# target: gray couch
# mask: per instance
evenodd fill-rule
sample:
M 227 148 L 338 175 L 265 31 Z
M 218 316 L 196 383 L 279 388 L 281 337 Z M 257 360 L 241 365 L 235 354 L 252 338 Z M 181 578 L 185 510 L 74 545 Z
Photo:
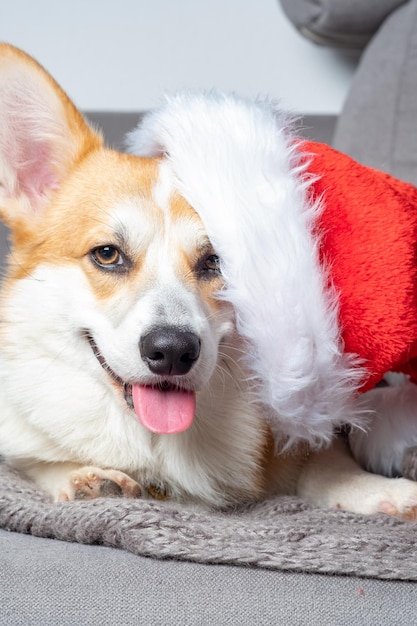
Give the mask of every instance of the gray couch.
M 0 534 L 0 624 L 10 625 L 53 624 L 61 625 L 94 624 L 190 624 L 307 624 L 334 625 L 417 624 L 416 586 L 414 582 L 285 571 L 285 567 L 271 571 L 261 566 L 238 567 L 233 565 L 204 564 L 190 560 L 159 560 L 152 557 L 152 546 L 148 551 L 149 557 L 99 545 L 84 545 L 2 530 Z M 417 183 L 417 0 L 283 0 L 282 5 L 297 28 L 316 43 L 338 47 L 337 54 L 347 47 L 365 47 L 344 111 L 338 120 L 308 118 L 303 120 L 304 132 L 314 139 L 330 141 L 362 162 L 390 171 L 400 177 Z M 90 114 L 91 119 L 103 127 L 109 142 L 118 147 L 124 132 L 135 125 L 139 115 Z M 36 534 L 33 525 L 27 524 L 27 531 Z M 358 543 L 357 559 L 361 560 L 361 547 Z
M 388 172 L 401 179 L 417 184 L 417 7 L 417 2 L 410 0 L 281 0 L 282 5 L 289 18 L 303 35 L 321 45 L 333 46 L 336 54 L 343 55 L 345 51 L 357 50 L 364 47 L 355 76 L 341 115 L 337 121 L 335 132 L 331 142 L 334 147 L 349 154 L 358 161 Z

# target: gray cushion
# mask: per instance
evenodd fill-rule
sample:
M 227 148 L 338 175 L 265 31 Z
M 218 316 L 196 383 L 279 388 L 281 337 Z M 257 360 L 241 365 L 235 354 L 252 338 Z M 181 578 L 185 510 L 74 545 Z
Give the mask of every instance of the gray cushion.
M 289 18 L 304 35 L 319 44 L 352 48 L 362 48 L 376 31 L 385 18 L 395 9 L 406 1 L 404 0 L 281 0 L 282 7 Z
M 326 626 L 338 626 L 415 623 L 415 584 L 411 583 L 282 572 L 239 567 L 156 560 L 101 546 L 88 546 L 0 531 L 0 623 L 9 626 L 39 626 L 66 626 L 115 624 L 130 625 L 217 625 L 238 624 L 255 626 L 277 624 L 303 624 Z
M 333 143 L 334 147 L 349 154 L 358 161 L 388 172 L 401 179 L 417 184 L 417 0 L 413 0 L 402 6 L 388 18 L 373 39 L 363 54 L 342 114 L 339 119 Z

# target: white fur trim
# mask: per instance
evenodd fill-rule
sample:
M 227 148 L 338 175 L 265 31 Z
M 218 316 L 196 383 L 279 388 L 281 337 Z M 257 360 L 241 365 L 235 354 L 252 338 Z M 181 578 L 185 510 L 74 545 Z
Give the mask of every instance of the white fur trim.
M 319 203 L 310 201 L 308 189 L 311 179 L 300 161 L 300 143 L 292 136 L 287 118 L 264 102 L 253 102 L 217 93 L 203 94 L 184 93 L 168 98 L 162 107 L 147 116 L 129 138 L 131 153 L 146 156 L 166 155 L 172 165 L 178 190 L 198 212 L 220 257 L 227 288 L 221 295 L 235 307 L 237 330 L 247 343 L 247 361 L 252 373 L 256 399 L 263 403 L 276 437 L 288 436 L 290 443 L 302 438 L 313 444 L 328 442 L 336 425 L 358 422 L 355 393 L 363 374 L 352 355 L 343 354 L 337 315 L 337 296 L 328 287 L 327 271 L 319 265 L 318 242 L 312 235 L 320 210 Z

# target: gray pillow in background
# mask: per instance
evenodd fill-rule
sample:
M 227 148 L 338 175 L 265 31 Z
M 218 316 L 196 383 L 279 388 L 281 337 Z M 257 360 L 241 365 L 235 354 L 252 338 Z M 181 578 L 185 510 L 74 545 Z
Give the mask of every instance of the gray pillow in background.
M 289 19 L 303 35 L 318 44 L 327 46 L 357 49 L 362 49 L 367 43 L 388 15 L 407 0 L 280 0 L 283 9 Z

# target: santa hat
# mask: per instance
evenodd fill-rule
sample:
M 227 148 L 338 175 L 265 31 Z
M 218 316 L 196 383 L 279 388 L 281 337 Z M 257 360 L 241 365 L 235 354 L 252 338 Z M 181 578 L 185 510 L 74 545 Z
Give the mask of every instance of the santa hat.
M 290 444 L 301 438 L 315 444 L 330 440 L 334 429 L 344 423 L 362 423 L 355 396 L 367 375 L 357 355 L 345 350 L 339 318 L 339 296 L 335 289 L 320 250 L 321 235 L 318 226 L 323 207 L 320 195 L 311 191 L 318 178 L 309 171 L 309 144 L 304 144 L 295 137 L 289 119 L 267 102 L 254 102 L 217 93 L 203 94 L 184 93 L 167 98 L 161 107 L 147 115 L 129 138 L 130 152 L 144 156 L 163 156 L 170 161 L 177 189 L 199 214 L 220 260 L 226 288 L 219 296 L 231 302 L 235 309 L 237 329 L 246 345 L 246 360 L 257 397 L 277 438 L 288 437 Z

